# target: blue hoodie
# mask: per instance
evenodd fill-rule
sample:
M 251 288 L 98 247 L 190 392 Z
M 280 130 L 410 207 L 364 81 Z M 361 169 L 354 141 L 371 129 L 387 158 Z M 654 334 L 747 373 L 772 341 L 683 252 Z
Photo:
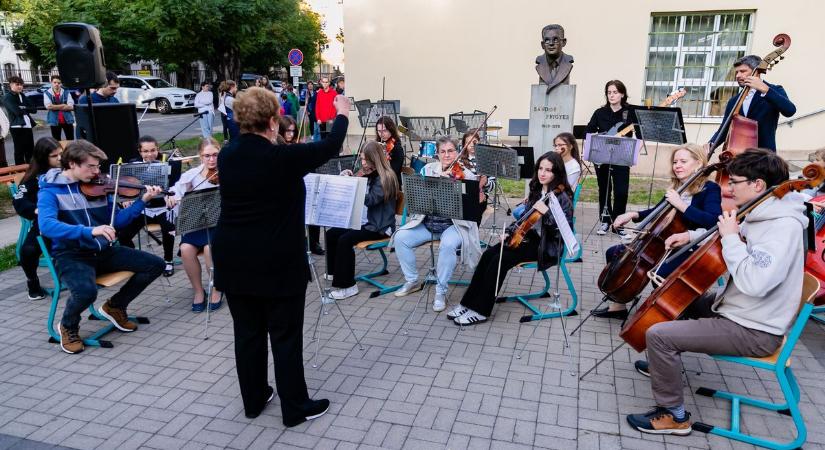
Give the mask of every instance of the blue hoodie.
M 95 226 L 110 224 L 112 201 L 110 196 L 98 199 L 89 199 L 80 192 L 79 182 L 70 180 L 62 174 L 62 170 L 55 167 L 39 178 L 38 207 L 38 222 L 41 234 L 52 240 L 52 249 L 55 251 L 67 249 L 81 249 L 98 251 L 109 245 L 105 238 L 92 236 L 92 231 Z M 116 210 L 114 224 L 115 229 L 122 228 L 140 216 L 145 206 L 142 198 L 138 198 L 129 208 Z

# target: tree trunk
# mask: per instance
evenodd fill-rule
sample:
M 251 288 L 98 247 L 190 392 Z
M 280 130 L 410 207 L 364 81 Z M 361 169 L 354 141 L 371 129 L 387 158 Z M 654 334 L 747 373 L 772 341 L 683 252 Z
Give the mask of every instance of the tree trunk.
M 219 76 L 226 80 L 240 81 L 241 69 L 240 52 L 238 48 L 234 46 L 224 49 L 220 54 L 220 59 L 216 61 L 210 61 L 208 65 L 214 67 Z

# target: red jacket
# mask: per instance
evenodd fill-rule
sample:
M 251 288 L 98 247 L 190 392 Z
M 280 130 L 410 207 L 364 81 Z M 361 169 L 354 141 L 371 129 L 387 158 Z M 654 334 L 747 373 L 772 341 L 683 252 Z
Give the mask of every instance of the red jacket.
M 316 108 L 315 112 L 316 120 L 322 122 L 334 120 L 336 116 L 336 110 L 334 106 L 334 99 L 338 93 L 334 89 L 330 87 L 328 92 L 324 92 L 322 88 L 317 91 Z

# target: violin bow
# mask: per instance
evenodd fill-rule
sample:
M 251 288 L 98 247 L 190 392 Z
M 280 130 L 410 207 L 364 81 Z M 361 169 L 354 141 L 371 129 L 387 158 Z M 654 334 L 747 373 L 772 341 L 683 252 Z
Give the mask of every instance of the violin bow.
M 493 106 L 489 113 L 487 113 L 484 120 L 480 126 L 475 128 L 475 130 L 470 137 L 468 141 L 471 141 L 479 137 L 478 134 L 481 129 L 486 127 L 487 122 L 492 114 L 497 110 L 497 105 L 493 105 Z M 454 164 L 458 162 L 465 153 L 466 149 L 464 145 L 462 145 L 462 148 L 458 155 L 457 154 L 456 160 L 452 162 L 444 172 L 450 172 Z

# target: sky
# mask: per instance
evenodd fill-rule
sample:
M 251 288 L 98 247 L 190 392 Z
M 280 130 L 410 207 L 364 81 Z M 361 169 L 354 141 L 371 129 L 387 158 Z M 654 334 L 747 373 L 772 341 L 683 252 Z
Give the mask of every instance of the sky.
M 344 71 L 344 46 L 334 38 L 339 29 L 343 27 L 343 0 L 305 0 L 313 10 L 322 15 L 322 22 L 326 24 L 323 30 L 329 39 L 329 48 L 323 51 L 323 57 L 326 62 L 334 65 L 341 66 L 339 70 Z

